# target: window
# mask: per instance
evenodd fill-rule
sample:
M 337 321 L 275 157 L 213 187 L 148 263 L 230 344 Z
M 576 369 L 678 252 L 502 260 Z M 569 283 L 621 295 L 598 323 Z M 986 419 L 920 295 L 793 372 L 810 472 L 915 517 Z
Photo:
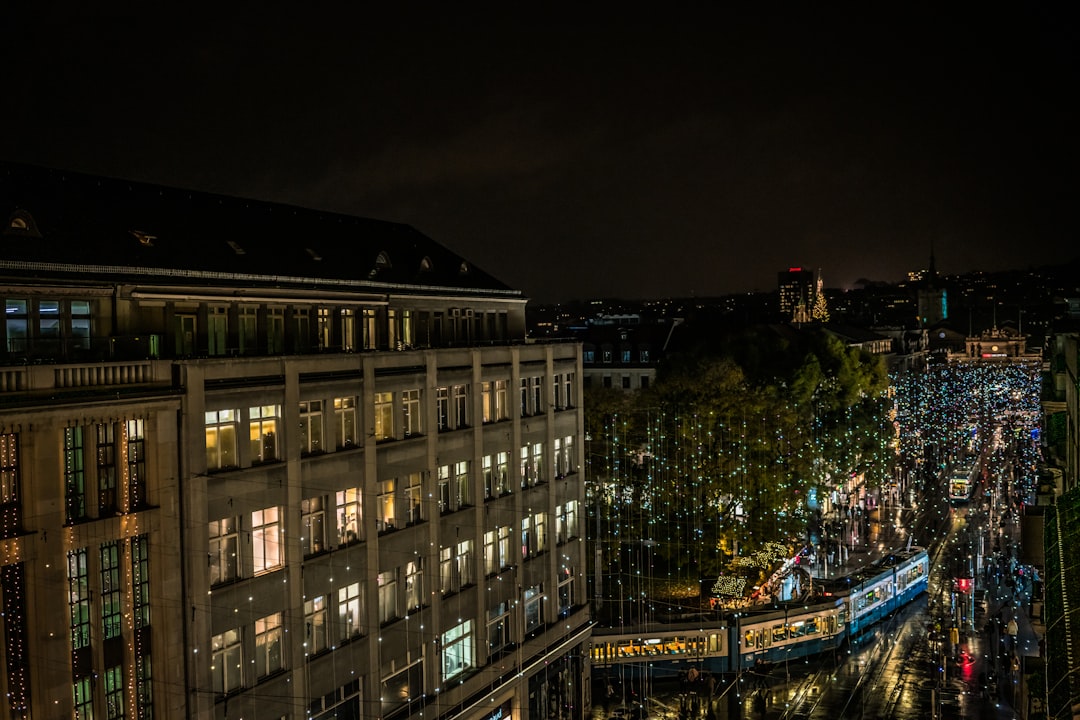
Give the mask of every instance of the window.
M 292 329 L 291 348 L 294 353 L 305 353 L 309 351 L 310 347 L 310 312 L 308 308 L 293 308 L 292 313 Z
M 482 458 L 482 474 L 484 482 L 484 497 L 485 501 L 494 498 L 497 493 L 493 463 L 493 455 L 487 455 Z
M 130 544 L 132 579 L 132 613 L 133 623 L 136 630 L 149 627 L 150 623 L 150 599 L 149 584 L 150 580 L 149 565 L 149 551 L 148 536 L 144 534 L 131 538 Z M 136 638 L 136 655 L 142 655 L 138 647 L 138 638 Z
M 377 575 L 379 611 L 379 623 L 386 623 L 399 618 L 401 614 L 398 607 L 397 576 L 397 569 L 391 571 L 381 572 Z
M 301 540 L 303 556 L 306 557 L 320 553 L 326 550 L 325 496 L 318 496 L 302 500 L 301 506 L 302 535 Z
M 447 465 L 440 465 L 437 469 L 437 478 L 438 502 L 440 514 L 444 514 L 452 512 L 450 486 L 450 467 Z
M 511 644 L 510 625 L 510 609 L 508 603 L 502 602 L 496 608 L 487 611 L 487 634 L 489 655 L 493 656 Z
M 650 353 L 648 349 L 641 349 L 639 352 L 639 362 L 643 364 L 648 364 L 650 361 Z
M 574 378 L 575 374 L 572 372 L 567 372 L 564 377 L 564 389 L 565 407 L 570 408 L 575 406 L 574 387 Z
M 563 566 L 559 571 L 557 593 L 558 591 L 558 611 L 561 617 L 568 613 L 576 604 L 574 589 L 574 573 L 573 568 Z
M 583 363 L 588 364 L 595 363 L 595 351 L 591 349 L 583 351 Z
M 547 535 L 546 514 L 542 512 L 533 515 L 532 531 L 534 536 L 535 549 L 535 553 L 541 553 L 547 551 Z
M 87 549 L 81 548 L 68 553 L 68 593 L 71 649 L 73 653 L 90 647 L 91 631 L 91 601 L 87 557 Z
M 621 375 L 622 389 L 631 389 L 631 377 L 626 374 Z
M 125 685 L 123 679 L 122 667 L 119 665 L 105 669 L 104 674 L 104 681 L 106 720 L 124 720 L 126 713 L 124 693 Z
M 354 397 L 334 398 L 335 428 L 335 441 L 339 450 L 355 446 L 357 442 L 356 401 Z
M 440 549 L 440 591 L 444 594 L 456 592 L 473 583 L 471 567 L 473 550 L 473 541 L 468 540 L 459 543 L 455 546 L 450 546 Z
M 565 508 L 566 508 L 565 517 L 566 530 L 568 538 L 579 537 L 578 522 L 578 501 L 574 500 L 566 503 Z
M 402 406 L 402 415 L 405 437 L 408 437 L 420 434 L 422 430 L 420 396 L 420 390 L 414 389 L 401 392 Z
M 236 422 L 238 413 L 234 410 L 219 410 L 205 412 L 207 463 L 207 471 L 212 471 L 238 467 Z
M 212 637 L 212 656 L 213 688 L 216 695 L 223 695 L 238 689 L 242 686 L 242 648 L 239 629 L 233 629 Z
M 442 432 L 450 429 L 450 413 L 449 388 L 445 387 L 438 387 L 436 390 L 436 413 L 437 431 Z
M 354 544 L 362 538 L 362 496 L 359 488 L 349 488 L 336 492 L 338 545 L 343 546 Z
M 520 413 L 523 418 L 530 414 L 529 409 L 529 388 L 528 379 L 524 377 L 520 379 Z
M 242 306 L 239 310 L 239 350 L 240 354 L 245 355 L 255 354 L 257 351 L 257 308 L 253 306 Z
M 508 381 L 504 380 L 496 380 L 494 384 L 494 416 L 495 420 L 505 420 L 509 418 L 509 414 L 507 394 L 508 388 Z
M 524 445 L 520 448 L 519 455 L 519 464 L 520 484 L 523 489 L 534 484 L 534 479 L 533 470 L 530 465 L 529 445 Z
M 353 583 L 338 589 L 338 639 L 343 641 L 360 636 L 362 632 L 362 610 L 363 606 L 362 597 L 362 586 L 358 583 Z
M 471 425 L 468 413 L 468 385 L 452 385 L 454 417 L 454 426 L 457 428 L 465 428 Z
M 376 441 L 394 438 L 393 413 L 393 397 L 392 393 L 384 392 L 382 393 L 375 393 L 374 398 L 375 413 L 374 422 L 375 423 L 374 434 Z
M 496 574 L 500 568 L 498 561 L 498 557 L 496 543 L 496 531 L 487 531 L 484 535 L 484 569 L 485 575 L 490 576 Z
M 511 526 L 501 526 L 497 528 L 498 536 L 498 560 L 500 570 L 504 570 L 510 567 L 512 562 L 511 557 Z
M 87 516 L 86 497 L 86 483 L 84 461 L 83 428 L 79 427 L 70 427 L 63 430 L 66 523 L 70 523 L 83 519 Z
M 211 586 L 235 580 L 239 577 L 238 542 L 238 518 L 231 517 L 209 522 L 209 552 L 210 582 Z
M 249 429 L 250 447 L 252 463 L 261 463 L 270 462 L 278 459 L 277 449 L 277 426 L 280 413 L 279 406 L 261 406 L 249 408 Z
M 396 709 L 421 698 L 424 692 L 423 650 L 418 648 L 409 652 L 402 658 L 384 664 L 382 669 L 381 704 L 381 717 L 386 718 L 396 715 Z
M 351 352 L 355 349 L 355 317 L 353 309 L 345 308 L 340 309 L 340 328 L 341 346 L 344 351 Z
M 563 476 L 571 474 L 575 471 L 574 466 L 574 436 L 567 436 L 563 438 L 561 443 L 557 443 L 556 461 L 558 472 Z
M 92 720 L 93 716 L 93 690 L 90 676 L 73 681 L 73 690 L 74 716 L 77 720 Z
M 331 346 L 331 335 L 330 312 L 329 308 L 321 307 L 317 309 L 316 319 L 317 327 L 317 342 L 319 350 L 329 350 Z
M 100 517 L 115 513 L 118 509 L 117 487 L 118 477 L 116 462 L 115 427 L 113 423 L 104 423 L 95 425 L 96 441 L 98 496 L 98 513 Z
M 270 308 L 266 310 L 267 349 L 267 353 L 273 355 L 281 355 L 284 351 L 284 329 L 285 325 L 283 308 Z
M 396 510 L 395 493 L 396 479 L 389 479 L 379 482 L 379 492 L 377 500 L 377 508 L 378 516 L 376 520 L 378 531 L 383 532 L 394 530 L 396 526 Z
M 324 452 L 322 401 L 303 401 L 299 403 L 300 425 L 299 431 L 300 439 L 300 456 L 315 454 Z
M 496 478 L 498 495 L 502 496 L 510 493 L 510 486 L 508 470 L 509 464 L 509 452 L 499 452 L 496 457 Z
M 417 557 L 406 564 L 405 584 L 406 608 L 408 610 L 418 609 L 424 604 L 423 599 L 423 558 Z
M 208 356 L 224 356 L 227 352 L 227 308 L 223 306 L 210 306 L 208 310 L 208 326 L 207 330 L 208 338 Z
M 100 549 L 101 569 L 101 591 L 102 635 L 104 639 L 117 638 L 121 636 L 122 628 L 122 585 L 120 561 L 120 546 L 118 542 L 111 542 L 102 545 Z
M 487 423 L 494 422 L 495 418 L 494 403 L 494 397 L 492 383 L 488 382 L 482 382 L 481 388 L 482 422 Z
M 304 602 L 305 626 L 305 656 L 316 655 L 326 650 L 329 646 L 328 635 L 327 596 L 321 595 Z M 358 592 L 359 584 L 354 584 Z
M 525 632 L 528 633 L 538 629 L 543 623 L 543 597 L 542 585 L 538 585 L 527 588 L 524 593 Z
M 254 566 L 254 571 L 256 575 L 278 569 L 284 564 L 284 558 L 280 512 L 279 507 L 273 507 L 262 510 L 251 512 L 252 532 L 252 554 Z
M 532 446 L 532 457 L 530 466 L 533 474 L 532 480 L 534 484 L 546 481 L 546 473 L 544 472 L 543 443 L 534 443 Z
M 0 530 L 4 537 L 10 537 L 21 530 L 21 514 L 18 451 L 18 435 L 14 433 L 2 433 L 0 437 L 0 502 L 5 518 L 11 518 L 15 521 L 5 520 L 4 526 Z
M 456 509 L 467 507 L 472 505 L 472 492 L 468 461 L 459 461 L 454 464 L 454 481 Z
M 279 612 L 255 620 L 255 661 L 257 678 L 264 678 L 283 669 L 283 633 L 282 622 L 283 614 Z
M 625 348 L 620 351 L 620 362 L 623 364 L 629 364 L 631 361 L 631 351 L 629 348 Z
M 532 414 L 540 414 L 544 411 L 542 399 L 542 377 L 534 377 L 530 379 L 531 407 Z
M 20 354 L 27 352 L 28 348 L 28 301 L 24 299 L 15 299 L 7 298 L 6 306 L 7 349 L 9 353 Z
M 363 349 L 368 350 L 373 350 L 377 348 L 377 335 L 376 310 L 372 308 L 366 308 L 362 310 L 362 333 Z
M 612 351 L 609 349 L 605 349 L 602 351 L 603 363 L 607 364 L 612 362 Z
M 414 525 L 423 520 L 421 510 L 422 484 L 422 477 L 421 473 L 412 473 L 407 476 L 406 495 L 406 501 L 408 505 L 408 518 L 406 522 L 408 526 Z
M 448 631 L 442 634 L 442 682 L 447 681 L 472 668 L 475 662 L 475 651 L 473 639 L 473 627 L 472 620 L 466 620 Z
M 129 510 L 135 510 L 145 507 L 147 503 L 147 476 L 146 469 L 144 420 L 139 419 L 125 421 L 126 441 L 126 457 Z
M 392 351 L 399 351 L 403 349 L 398 333 L 399 329 L 398 322 L 397 310 L 393 308 L 387 308 L 386 313 L 387 348 Z

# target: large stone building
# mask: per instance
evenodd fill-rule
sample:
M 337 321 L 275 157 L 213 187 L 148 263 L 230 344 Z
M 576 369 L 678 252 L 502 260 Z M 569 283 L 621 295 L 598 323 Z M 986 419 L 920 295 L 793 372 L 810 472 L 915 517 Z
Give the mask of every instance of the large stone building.
M 585 604 L 580 344 L 524 342 L 524 297 L 406 225 L 15 165 L 0 165 L 0 291 L 6 311 L 0 323 L 0 627 L 5 649 L 0 666 L 3 718 L 581 718 L 587 705 L 589 615 Z

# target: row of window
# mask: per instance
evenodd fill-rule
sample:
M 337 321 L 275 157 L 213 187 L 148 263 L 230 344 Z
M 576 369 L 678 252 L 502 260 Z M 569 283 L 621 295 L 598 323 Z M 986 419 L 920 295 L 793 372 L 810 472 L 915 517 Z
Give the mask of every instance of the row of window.
M 509 320 L 507 311 L 488 312 L 458 309 L 430 312 L 396 308 L 305 306 L 279 306 L 259 304 L 209 304 L 173 307 L 171 328 L 151 331 L 171 336 L 175 356 L 216 356 L 370 350 L 397 350 L 414 347 L 471 344 L 481 341 L 504 341 L 509 339 Z M 8 356 L 61 358 L 92 349 L 99 310 L 97 302 L 85 299 L 5 297 L 5 314 L 0 320 L 0 336 Z M 151 348 L 155 354 L 162 349 L 159 345 Z
M 285 644 L 288 637 L 285 612 L 281 611 L 256 619 L 250 624 L 235 627 L 213 636 L 211 641 L 213 688 L 216 695 L 223 696 L 251 686 L 286 669 L 288 653 Z M 364 588 L 360 583 L 352 583 L 331 593 L 306 599 L 304 603 L 304 656 L 311 658 L 365 634 L 363 629 L 366 607 Z M 545 595 L 542 583 L 523 589 L 520 602 L 501 602 L 485 612 L 488 656 L 493 658 L 513 645 L 515 634 L 512 626 L 516 608 L 521 607 L 522 632 L 527 636 L 543 627 Z M 423 574 L 420 558 L 402 568 L 379 573 L 377 584 L 380 623 L 391 622 L 401 615 L 401 601 L 410 610 L 423 606 Z M 476 667 L 478 663 L 475 622 L 465 618 L 438 636 L 437 648 L 441 667 L 440 682 L 449 682 Z M 574 588 L 575 570 L 565 566 L 559 573 L 557 595 L 560 615 L 569 612 L 578 602 Z M 389 663 L 390 672 L 383 680 L 385 685 L 400 679 L 394 663 Z M 422 686 L 422 674 L 414 681 L 408 691 L 414 692 Z M 399 590 L 399 577 L 404 574 L 404 595 Z M 318 699 L 320 706 L 328 706 L 326 699 Z M 425 652 L 421 646 L 419 661 Z
M 286 565 L 283 508 L 270 506 L 245 515 L 221 518 L 208 522 L 208 564 L 210 585 L 214 586 L 275 571 Z M 362 540 L 362 506 L 359 489 L 351 488 L 335 493 L 335 516 L 327 518 L 328 499 L 322 496 L 302 501 L 301 513 L 302 533 L 301 547 L 305 558 L 328 549 L 329 534 L 333 532 L 340 547 Z M 498 526 L 484 535 L 484 572 L 493 575 L 523 560 L 537 556 L 548 549 L 547 513 L 537 513 L 523 518 L 520 525 L 520 557 L 512 551 L 514 534 L 511 526 Z M 442 592 L 454 592 L 472 583 L 472 540 L 466 540 L 440 550 L 440 575 L 445 581 Z M 555 521 L 556 544 L 562 544 L 579 535 L 579 513 L 577 500 L 556 506 Z M 380 496 L 379 507 L 394 501 L 392 497 Z M 409 478 L 407 488 L 419 488 L 417 474 L 417 485 Z
M 279 437 L 282 417 L 280 405 L 262 405 L 244 409 L 230 408 L 206 411 L 205 416 L 207 470 L 214 471 L 238 468 L 243 461 L 255 465 L 283 458 Z M 339 451 L 359 445 L 358 401 L 354 395 L 322 400 L 304 400 L 299 403 L 299 448 L 301 456 L 324 453 L 331 447 Z M 422 392 L 418 389 L 374 393 L 374 423 L 372 434 L 376 441 L 413 437 L 423 434 Z M 469 385 L 455 385 L 435 388 L 436 430 L 445 431 L 469 427 Z M 481 398 L 484 423 L 509 419 L 506 401 L 506 381 L 482 382 Z M 538 408 L 539 397 L 540 377 L 522 380 L 530 390 L 523 397 L 523 413 Z M 555 376 L 563 391 L 555 397 L 571 397 L 573 373 Z M 247 458 L 242 458 L 240 451 L 240 429 L 245 422 L 248 430 Z M 569 407 L 557 404 L 558 409 Z
M 102 544 L 94 554 L 87 548 L 80 548 L 67 553 L 69 632 L 72 654 L 72 691 L 76 718 L 95 718 L 95 708 L 103 708 L 106 720 L 124 720 L 130 699 L 134 701 L 139 718 L 152 718 L 152 702 L 150 648 L 143 646 L 150 626 L 149 553 L 147 535 Z M 110 650 L 122 637 L 125 627 L 130 627 L 128 640 L 132 652 L 130 664 L 125 662 L 124 654 Z M 125 588 L 123 579 L 125 562 L 131 571 L 131 585 Z M 100 674 L 95 671 L 101 656 L 106 666 Z M 130 614 L 125 615 L 124 606 L 130 602 Z
M 145 421 L 140 418 L 118 422 L 104 422 L 86 426 L 72 426 L 62 429 L 63 482 L 65 520 L 66 524 L 142 509 L 148 503 Z M 0 438 L 0 537 L 11 537 L 22 532 L 19 433 L 1 433 Z
M 585 347 L 583 351 L 583 363 L 587 365 L 595 364 L 598 360 L 604 364 L 612 364 L 616 356 L 620 364 L 629 364 L 633 362 L 634 350 L 627 348 L 622 348 L 616 351 L 608 347 L 602 348 L 599 352 L 593 348 Z M 646 348 L 637 349 L 637 364 L 649 364 L 651 360 L 650 350 Z

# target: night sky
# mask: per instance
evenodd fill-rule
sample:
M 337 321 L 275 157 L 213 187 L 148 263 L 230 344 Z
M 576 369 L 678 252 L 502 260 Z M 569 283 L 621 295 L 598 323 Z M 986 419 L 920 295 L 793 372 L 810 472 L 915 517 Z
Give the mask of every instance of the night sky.
M 1076 258 L 1080 156 L 1076 25 L 1052 10 L 1013 3 L 1009 15 L 853 14 L 800 4 L 757 14 L 694 5 L 645 11 L 553 15 L 553 5 L 522 4 L 516 17 L 430 15 L 415 7 L 411 15 L 317 14 L 294 3 L 276 13 L 254 3 L 206 14 L 179 3 L 176 16 L 136 16 L 90 6 L 62 12 L 29 2 L 33 9 L 1 9 L 0 75 L 5 81 L 0 127 L 0 159 L 305 206 L 410 224 L 539 302 L 596 297 L 708 296 L 776 287 L 776 272 L 793 265 L 821 269 L 827 287 L 850 287 L 859 279 L 895 281 L 926 265 L 933 246 L 940 273 L 1032 267 Z

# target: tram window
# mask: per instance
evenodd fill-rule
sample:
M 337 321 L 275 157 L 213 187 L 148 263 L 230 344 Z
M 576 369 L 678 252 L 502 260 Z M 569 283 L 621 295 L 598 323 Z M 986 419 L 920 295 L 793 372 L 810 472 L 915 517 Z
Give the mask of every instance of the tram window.
M 820 631 L 821 618 L 814 618 L 806 623 L 805 634 L 816 634 Z
M 722 652 L 723 649 L 721 636 L 717 634 L 710 634 L 708 637 L 708 653 L 713 654 Z
M 773 627 L 771 633 L 771 637 L 773 642 L 780 642 L 786 640 L 787 636 L 784 625 L 778 625 Z
M 793 639 L 801 637 L 806 634 L 806 624 L 802 620 L 791 625 L 791 629 L 790 635 Z

